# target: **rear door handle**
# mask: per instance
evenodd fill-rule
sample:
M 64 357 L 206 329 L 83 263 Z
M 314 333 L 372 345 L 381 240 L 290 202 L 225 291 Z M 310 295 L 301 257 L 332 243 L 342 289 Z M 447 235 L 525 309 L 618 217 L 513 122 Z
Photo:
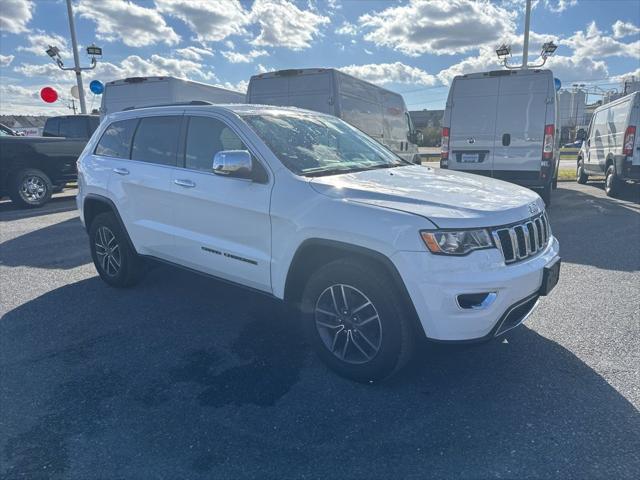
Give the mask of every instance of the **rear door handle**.
M 193 181 L 186 179 L 175 179 L 174 182 L 175 184 L 185 188 L 192 188 L 196 186 L 196 185 Z
M 113 171 L 114 172 L 120 175 L 127 175 L 130 173 L 128 169 L 124 168 L 114 168 Z

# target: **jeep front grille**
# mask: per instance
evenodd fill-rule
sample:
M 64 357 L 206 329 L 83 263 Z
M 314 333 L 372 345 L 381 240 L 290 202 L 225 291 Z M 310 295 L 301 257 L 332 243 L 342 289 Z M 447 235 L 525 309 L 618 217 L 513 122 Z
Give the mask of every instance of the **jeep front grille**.
M 524 260 L 535 255 L 546 247 L 550 236 L 550 229 L 546 213 L 542 213 L 521 223 L 493 229 L 492 235 L 496 245 L 503 255 L 506 264 L 509 264 Z

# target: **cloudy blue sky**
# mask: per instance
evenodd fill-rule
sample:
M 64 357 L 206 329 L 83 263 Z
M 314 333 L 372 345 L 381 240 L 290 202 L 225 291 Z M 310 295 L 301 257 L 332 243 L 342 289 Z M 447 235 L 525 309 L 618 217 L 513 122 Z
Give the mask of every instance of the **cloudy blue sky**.
M 451 79 L 457 74 L 498 68 L 494 50 L 502 41 L 513 45 L 514 61 L 521 46 L 524 0 L 477 1 L 465 0 L 344 1 L 333 0 L 74 0 L 78 38 L 83 47 L 94 42 L 104 48 L 104 56 L 95 71 L 85 73 L 85 86 L 93 79 L 107 81 L 128 76 L 175 75 L 244 91 L 251 75 L 275 69 L 311 67 L 335 67 L 404 94 L 409 109 L 442 109 Z M 565 85 L 581 81 L 606 89 L 615 88 L 626 74 L 640 75 L 640 0 L 535 0 L 531 26 L 532 61 L 545 40 L 555 40 L 560 46 L 548 65 Z M 74 73 L 60 71 L 43 52 L 48 44 L 59 46 L 66 64 L 71 64 L 68 20 L 64 0 L 0 0 L 0 113 L 39 113 L 66 112 L 66 102 L 48 106 L 37 97 L 41 87 L 51 85 L 68 99 Z M 100 100 L 89 95 L 88 103 L 97 106 Z M 81 52 L 84 65 L 90 60 Z

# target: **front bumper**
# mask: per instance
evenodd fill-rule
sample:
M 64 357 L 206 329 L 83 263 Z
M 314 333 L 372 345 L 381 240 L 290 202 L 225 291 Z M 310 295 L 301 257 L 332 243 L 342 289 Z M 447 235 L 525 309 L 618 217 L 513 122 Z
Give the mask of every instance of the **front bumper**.
M 535 307 L 542 282 L 544 267 L 553 264 L 557 259 L 560 245 L 552 235 L 544 250 L 534 257 L 515 264 L 505 265 L 501 253 L 496 249 L 481 250 L 462 257 L 437 256 L 426 252 L 398 252 L 391 258 L 404 281 L 427 338 L 444 341 L 468 341 L 479 340 L 505 332 L 508 325 L 515 326 L 525 319 Z M 480 293 L 496 292 L 495 300 L 483 309 L 462 309 L 457 300 L 459 295 Z

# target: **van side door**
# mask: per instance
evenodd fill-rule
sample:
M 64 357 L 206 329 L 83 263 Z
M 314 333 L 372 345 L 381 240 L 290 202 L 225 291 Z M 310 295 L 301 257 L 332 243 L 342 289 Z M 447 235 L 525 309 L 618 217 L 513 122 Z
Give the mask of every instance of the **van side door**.
M 256 156 L 238 128 L 234 127 L 221 117 L 201 115 L 187 115 L 183 146 L 179 155 L 180 167 L 172 169 L 172 191 L 171 202 L 174 212 L 175 256 L 180 264 L 218 277 L 271 293 L 271 236 L 270 203 L 273 181 L 269 179 L 266 169 Z M 222 150 L 248 150 L 254 158 L 252 171 L 261 173 L 262 181 L 221 175 L 214 173 L 212 168 L 214 155 Z

